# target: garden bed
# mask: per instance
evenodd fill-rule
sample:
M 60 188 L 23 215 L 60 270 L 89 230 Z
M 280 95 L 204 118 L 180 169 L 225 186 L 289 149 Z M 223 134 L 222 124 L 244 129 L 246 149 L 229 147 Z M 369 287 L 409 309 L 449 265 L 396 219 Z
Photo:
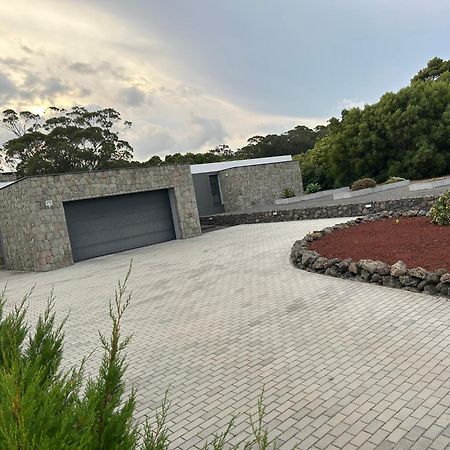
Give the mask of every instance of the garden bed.
M 332 276 L 379 284 L 390 287 L 400 288 L 416 292 L 422 292 L 450 297 L 450 227 L 432 225 L 429 219 L 418 212 L 411 211 L 406 214 L 385 214 L 369 216 L 311 233 L 301 240 L 295 243 L 291 252 L 291 260 L 294 265 L 302 269 Z

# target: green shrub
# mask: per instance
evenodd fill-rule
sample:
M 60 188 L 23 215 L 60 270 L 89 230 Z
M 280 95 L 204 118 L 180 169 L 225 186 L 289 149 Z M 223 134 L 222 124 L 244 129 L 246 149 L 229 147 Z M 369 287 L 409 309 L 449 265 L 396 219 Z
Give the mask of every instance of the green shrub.
M 439 225 L 450 225 L 450 190 L 438 197 L 438 198 L 433 205 L 429 213 L 432 223 Z
M 372 188 L 376 186 L 376 181 L 370 178 L 364 178 L 356 181 L 352 184 L 351 189 L 353 191 L 369 188 Z
M 405 178 L 392 176 L 392 177 L 389 178 L 383 183 L 386 184 L 396 183 L 399 182 L 407 180 Z
M 133 420 L 136 404 L 136 392 L 133 388 L 126 397 L 124 376 L 127 366 L 124 353 L 131 337 L 121 337 L 121 322 L 132 297 L 126 291 L 129 270 L 123 283 L 119 282 L 114 301 L 110 302 L 109 312 L 113 328 L 109 337 L 100 334 L 103 356 L 96 378 L 84 378 L 84 359 L 80 367 L 67 371 L 61 369 L 64 338 L 63 327 L 65 320 L 60 325 L 55 325 L 54 298 L 50 297 L 46 310 L 39 318 L 33 334 L 25 321 L 29 295 L 8 314 L 4 314 L 5 292 L 0 293 L 0 450 L 80 449 L 92 450 L 168 450 L 170 446 L 170 434 L 166 422 L 169 405 L 167 391 L 154 425 L 147 420 L 141 427 Z M 263 423 L 265 412 L 262 393 L 258 400 L 258 413 L 256 418 L 250 416 L 250 429 L 253 436 L 236 447 L 231 447 L 229 439 L 234 423 L 232 418 L 223 433 L 214 436 L 205 444 L 204 449 L 222 450 L 226 448 L 261 449 L 276 449 L 276 442 L 269 439 L 268 432 Z
M 287 187 L 283 189 L 282 194 L 282 198 L 291 198 L 296 196 L 295 191 L 291 188 Z
M 310 183 L 306 186 L 305 190 L 305 194 L 309 194 L 317 192 L 321 190 L 321 188 L 320 184 L 316 183 Z

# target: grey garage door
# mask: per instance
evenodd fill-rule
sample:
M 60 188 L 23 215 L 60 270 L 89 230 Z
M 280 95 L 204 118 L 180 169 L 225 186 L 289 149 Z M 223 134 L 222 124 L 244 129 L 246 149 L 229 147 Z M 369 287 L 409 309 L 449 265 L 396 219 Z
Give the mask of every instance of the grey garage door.
M 74 261 L 77 261 L 175 239 L 175 234 L 169 198 L 167 190 L 145 192 L 65 202 L 64 207 Z

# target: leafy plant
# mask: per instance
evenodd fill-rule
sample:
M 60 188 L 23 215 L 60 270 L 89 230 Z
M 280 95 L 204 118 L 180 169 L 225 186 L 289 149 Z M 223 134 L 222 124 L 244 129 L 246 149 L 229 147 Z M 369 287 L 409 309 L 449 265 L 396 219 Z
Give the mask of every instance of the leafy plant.
M 431 208 L 429 214 L 432 223 L 439 225 L 450 225 L 450 190 L 440 196 L 435 202 Z
M 32 333 L 25 321 L 30 293 L 6 315 L 5 310 L 5 292 L 0 292 L 0 449 L 5 450 L 77 449 L 96 450 L 168 450 L 170 446 L 170 433 L 167 424 L 167 416 L 170 405 L 167 390 L 154 424 L 147 420 L 141 427 L 133 420 L 136 404 L 136 392 L 133 388 L 129 395 L 125 396 L 125 374 L 127 366 L 124 353 L 131 337 L 121 337 L 121 325 L 124 315 L 132 296 L 126 292 L 131 266 L 123 282 L 118 283 L 114 299 L 110 303 L 109 312 L 112 328 L 110 337 L 100 334 L 103 356 L 96 378 L 84 379 L 84 359 L 79 367 L 64 372 L 61 368 L 64 338 L 63 328 L 65 321 L 56 326 L 53 294 L 49 299 L 44 313 L 40 316 Z M 236 444 L 230 444 L 230 436 L 235 420 L 234 416 L 224 431 L 205 444 L 204 449 L 222 450 L 226 449 L 261 450 L 277 449 L 277 443 L 269 439 L 267 429 L 264 425 L 265 409 L 262 392 L 258 400 L 258 414 L 256 420 L 250 415 L 251 438 Z
M 398 182 L 405 181 L 406 179 L 402 177 L 398 177 L 392 176 L 393 177 L 389 177 L 384 183 L 385 184 L 397 183 Z
M 282 198 L 291 198 L 296 196 L 295 191 L 291 188 L 287 187 L 283 189 L 282 194 Z
M 320 184 L 316 183 L 310 183 L 306 186 L 305 190 L 305 194 L 309 194 L 317 192 L 321 190 L 321 188 Z
M 356 181 L 351 185 L 351 191 L 355 191 L 368 188 L 372 188 L 376 186 L 376 181 L 370 178 L 364 178 Z

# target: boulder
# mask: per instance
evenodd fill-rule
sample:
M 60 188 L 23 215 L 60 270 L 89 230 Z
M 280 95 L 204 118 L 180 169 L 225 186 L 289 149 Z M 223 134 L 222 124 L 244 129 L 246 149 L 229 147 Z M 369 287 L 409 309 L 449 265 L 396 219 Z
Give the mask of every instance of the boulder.
M 421 267 L 415 267 L 417 268 L 408 269 L 407 272 L 408 275 L 419 278 L 423 280 L 424 280 L 428 277 L 429 273 L 428 271 Z
M 340 263 L 338 263 L 339 268 L 343 271 L 347 271 L 348 270 L 350 265 L 352 262 L 352 260 L 350 258 L 342 260 Z
M 446 283 L 443 283 L 441 282 L 436 285 L 436 290 L 441 293 L 445 295 L 447 295 L 448 290 L 450 286 Z
M 400 277 L 399 275 L 399 280 L 402 285 L 408 287 L 415 287 L 419 284 L 419 280 L 418 279 L 408 275 L 401 275 Z
M 335 277 L 339 277 L 340 273 L 337 267 L 336 266 L 332 266 L 328 268 L 327 268 L 325 272 L 325 275 L 329 275 Z
M 429 274 L 426 279 L 428 285 L 429 284 L 438 284 L 440 281 L 440 275 L 437 273 L 432 272 L 432 273 Z
M 431 284 L 427 284 L 429 285 L 425 285 L 423 289 L 423 292 L 433 295 L 436 295 L 438 292 L 436 288 L 437 287 Z
M 450 273 L 444 273 L 446 274 L 442 274 L 440 278 L 440 282 L 445 283 L 450 283 Z
M 405 275 L 407 271 L 407 267 L 405 263 L 402 261 L 398 261 L 398 262 L 392 265 L 390 270 L 390 274 L 393 276 L 399 277 L 400 276 Z
M 351 262 L 348 268 L 348 271 L 354 274 L 358 274 L 359 272 L 359 268 L 356 262 Z
M 319 256 L 319 257 L 316 258 L 312 265 L 312 268 L 317 270 L 318 269 L 325 269 L 329 267 L 330 267 L 330 260 L 324 257 Z
M 387 276 L 383 277 L 383 285 L 388 287 L 395 288 L 402 288 L 403 286 L 399 280 L 399 278 L 391 275 L 392 276 Z
M 382 280 L 382 276 L 377 273 L 376 273 L 374 274 L 373 274 L 371 279 L 370 281 L 374 283 L 378 283 Z
M 303 252 L 301 261 L 303 265 L 307 266 L 312 264 L 319 256 L 320 255 L 316 252 L 312 251 L 307 251 Z
M 359 262 L 359 266 L 363 269 L 371 273 L 371 274 L 375 274 L 376 273 L 383 276 L 388 275 L 389 275 L 390 271 L 390 266 L 387 264 L 381 261 L 364 260 L 360 260 Z
M 370 272 L 364 269 L 361 269 L 360 278 L 364 281 L 369 281 L 372 275 Z

